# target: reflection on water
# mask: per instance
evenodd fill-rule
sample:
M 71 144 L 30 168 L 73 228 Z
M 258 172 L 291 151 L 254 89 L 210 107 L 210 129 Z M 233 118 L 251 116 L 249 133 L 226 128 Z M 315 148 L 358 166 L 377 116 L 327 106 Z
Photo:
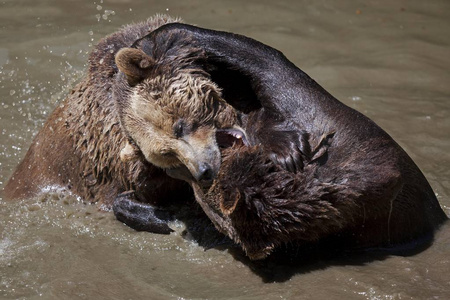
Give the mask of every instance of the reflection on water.
M 280 3 L 269 1 L 203 1 L 199 0 L 158 2 L 117 0 L 81 1 L 10 1 L 0 2 L 0 186 L 4 183 L 27 149 L 33 137 L 53 108 L 83 74 L 88 52 L 98 39 L 127 23 L 142 20 L 157 13 L 168 13 L 200 26 L 231 31 L 248 35 L 277 48 L 342 101 L 372 118 L 401 144 L 425 173 L 445 210 L 450 216 L 450 138 L 450 87 L 448 83 L 450 65 L 449 2 L 444 0 L 399 2 L 355 1 L 287 1 Z M 395 256 L 378 259 L 350 255 L 337 258 L 316 258 L 297 266 L 251 264 L 227 250 L 205 248 L 182 236 L 182 226 L 173 234 L 166 236 L 135 232 L 115 221 L 111 213 L 102 212 L 69 196 L 50 195 L 42 198 L 13 203 L 0 202 L 0 298 L 12 299 L 42 296 L 46 299 L 141 299 L 294 299 L 401 299 L 446 299 L 450 297 L 450 225 L 446 224 L 438 233 L 434 245 L 419 254 L 407 257 Z

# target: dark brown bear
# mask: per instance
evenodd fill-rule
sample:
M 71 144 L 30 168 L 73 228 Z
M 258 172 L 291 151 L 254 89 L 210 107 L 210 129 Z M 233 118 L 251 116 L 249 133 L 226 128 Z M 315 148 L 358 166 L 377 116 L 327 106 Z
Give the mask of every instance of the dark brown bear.
M 202 49 L 207 57 L 203 65 L 217 84 L 223 88 L 223 97 L 240 112 L 245 135 L 239 134 L 230 148 L 224 150 L 219 174 L 209 189 L 192 181 L 197 200 L 218 229 L 239 244 L 251 259 L 263 259 L 280 245 L 297 243 L 304 244 L 334 237 L 349 248 L 388 247 L 408 243 L 432 236 L 433 231 L 447 219 L 425 177 L 403 149 L 384 131 L 368 118 L 338 101 L 313 80 L 289 61 L 277 50 L 243 36 L 203 29 L 183 24 L 167 24 L 145 37 L 150 43 L 159 44 L 163 40 L 176 48 L 184 44 Z
M 193 193 L 186 183 L 168 176 L 188 178 L 201 184 L 210 182 L 217 173 L 220 165 L 220 152 L 216 140 L 216 129 L 234 128 L 236 121 L 236 111 L 222 99 L 220 90 L 206 75 L 205 71 L 192 67 L 193 57 L 201 56 L 202 52 L 190 47 L 187 52 L 164 44 L 149 48 L 141 44 L 139 39 L 164 24 L 175 21 L 166 17 L 159 16 L 142 23 L 128 26 L 102 40 L 93 50 L 89 58 L 89 69 L 85 78 L 72 90 L 70 95 L 56 108 L 35 138 L 26 155 L 5 187 L 4 194 L 7 199 L 27 198 L 52 189 L 69 191 L 87 201 L 95 202 L 108 208 L 118 196 L 121 201 L 132 200 L 153 204 L 159 204 L 182 198 L 186 198 Z M 150 223 L 154 220 L 156 225 L 148 224 L 145 228 L 152 231 L 167 233 L 171 230 L 155 216 L 150 213 L 145 220 Z M 124 216 L 118 211 L 118 219 Z

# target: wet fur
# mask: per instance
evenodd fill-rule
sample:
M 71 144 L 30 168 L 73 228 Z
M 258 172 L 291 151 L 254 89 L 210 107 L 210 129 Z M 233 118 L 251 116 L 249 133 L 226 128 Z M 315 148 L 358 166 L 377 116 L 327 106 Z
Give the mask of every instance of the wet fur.
M 112 61 L 115 53 L 121 48 L 135 44 L 156 61 L 162 57 L 165 61 L 153 72 L 152 79 L 175 78 L 180 70 L 200 78 L 209 77 L 223 89 L 222 97 L 242 116 L 240 122 L 246 131 L 249 145 L 232 147 L 223 151 L 222 165 L 217 178 L 209 190 L 193 183 L 197 200 L 218 229 L 240 244 L 251 259 L 262 259 L 282 244 L 313 242 L 333 236 L 346 247 L 388 247 L 413 240 L 433 232 L 446 218 L 423 174 L 403 150 L 387 134 L 368 118 L 341 103 L 274 49 L 246 37 L 179 24 L 169 24 L 140 39 L 149 29 L 149 23 L 142 26 L 132 26 L 102 41 L 91 55 L 89 76 L 75 88 L 71 96 L 57 108 L 36 138 L 25 158 L 6 187 L 9 197 L 25 197 L 39 191 L 42 186 L 58 184 L 89 200 L 110 203 L 118 194 L 131 189 L 136 190 L 139 201 L 175 198 L 188 191 L 188 186 L 167 176 L 162 169 L 148 163 L 143 153 L 135 150 L 136 145 L 127 145 L 132 134 L 123 126 L 134 117 L 128 101 L 133 86 L 149 74 L 147 70 L 132 77 L 120 73 L 113 81 L 118 71 Z M 117 107 L 112 99 L 112 89 L 116 90 Z M 163 122 L 160 126 L 164 132 L 168 131 Z M 133 106 L 142 100 L 135 97 Z M 120 117 L 131 115 L 130 120 Z
M 192 68 L 189 62 L 202 52 L 190 50 L 175 57 L 169 51 L 177 51 L 163 44 L 144 55 L 150 60 L 141 63 L 139 55 L 128 59 L 132 62 L 139 61 L 138 69 L 143 71 L 130 81 L 127 74 L 134 72 L 131 67 L 120 73 L 115 61 L 115 56 L 121 49 L 132 46 L 144 53 L 136 41 L 162 25 L 176 20 L 161 15 L 142 23 L 126 26 L 121 30 L 101 40 L 90 55 L 88 74 L 57 107 L 34 139 L 25 157 L 15 171 L 5 187 L 4 194 L 6 199 L 28 198 L 53 188 L 70 192 L 86 201 L 96 202 L 109 208 L 118 194 L 132 190 L 140 201 L 159 204 L 186 198 L 192 192 L 186 183 L 168 176 L 163 168 L 179 166 L 181 162 L 165 151 L 175 151 L 169 144 L 175 139 L 173 126 L 177 120 L 182 119 L 191 124 L 195 123 L 201 129 L 191 130 L 189 137 L 193 143 L 190 147 L 208 149 L 213 147 L 215 127 L 228 126 L 235 121 L 235 113 L 220 97 L 220 91 L 217 86 L 206 78 L 202 70 Z M 149 157 L 156 152 L 156 157 Z
M 222 89 L 224 98 L 243 114 L 242 121 L 250 146 L 236 146 L 224 151 L 220 172 L 209 191 L 193 184 L 197 200 L 218 229 L 240 244 L 250 258 L 259 259 L 266 257 L 276 248 L 284 244 L 309 243 L 334 236 L 341 245 L 351 248 L 388 247 L 410 242 L 429 235 L 447 219 L 425 177 L 403 149 L 385 132 L 370 119 L 341 103 L 276 50 L 249 38 L 235 34 L 204 29 L 182 24 L 169 24 L 150 34 L 147 38 L 156 42 L 164 39 L 173 45 L 189 43 L 190 47 L 200 47 L 206 54 L 206 60 L 202 62 L 204 68 Z

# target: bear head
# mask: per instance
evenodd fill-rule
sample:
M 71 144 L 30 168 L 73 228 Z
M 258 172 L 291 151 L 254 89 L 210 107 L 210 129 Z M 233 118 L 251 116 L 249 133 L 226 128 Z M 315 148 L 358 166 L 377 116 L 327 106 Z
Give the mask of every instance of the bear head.
M 221 90 L 209 79 L 207 74 L 199 68 L 193 67 L 192 60 L 187 59 L 180 54 L 176 55 L 162 51 L 151 56 L 140 49 L 132 48 L 123 48 L 116 55 L 116 64 L 120 71 L 114 91 L 114 96 L 119 109 L 121 124 L 130 142 L 121 153 L 121 158 L 130 157 L 134 153 L 142 153 L 146 160 L 152 164 L 165 170 L 169 176 L 190 182 L 194 181 L 203 184 L 210 184 L 218 172 L 221 161 L 220 151 L 216 136 L 218 131 L 229 131 L 235 135 L 245 136 L 239 125 L 237 112 L 221 96 Z
M 197 201 L 218 230 L 229 237 L 240 246 L 251 260 L 257 260 L 265 258 L 278 248 L 286 245 L 301 244 L 307 242 L 315 242 L 337 229 L 341 228 L 348 218 L 346 214 L 356 208 L 351 200 L 358 196 L 351 191 L 346 192 L 344 185 L 319 182 L 314 176 L 318 166 L 314 164 L 307 165 L 300 171 L 296 173 L 291 172 L 283 168 L 272 160 L 269 153 L 260 145 L 252 146 L 238 145 L 227 148 L 222 151 L 222 164 L 219 172 L 212 185 L 208 189 L 193 183 L 193 189 Z M 347 201 L 334 201 L 330 199 L 337 193 L 343 193 Z M 336 206 L 341 202 L 345 202 L 344 208 Z

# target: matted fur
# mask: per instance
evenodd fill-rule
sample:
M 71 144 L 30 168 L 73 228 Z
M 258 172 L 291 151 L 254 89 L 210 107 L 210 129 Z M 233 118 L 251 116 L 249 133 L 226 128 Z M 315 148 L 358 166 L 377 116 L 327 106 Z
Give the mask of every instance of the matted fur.
M 279 51 L 245 36 L 200 28 L 184 24 L 168 24 L 151 33 L 153 41 L 164 41 L 176 45 L 187 42 L 208 54 L 205 65 L 213 78 L 224 90 L 225 99 L 243 112 L 242 121 L 249 147 L 234 147 L 225 151 L 220 171 L 211 189 L 206 192 L 194 183 L 197 200 L 216 227 L 242 246 L 251 259 L 265 258 L 274 248 L 286 243 L 308 244 L 319 240 L 334 239 L 337 244 L 349 247 L 392 247 L 400 244 L 431 241 L 434 231 L 447 219 L 425 177 L 404 150 L 385 132 L 370 119 L 340 102 L 291 62 Z
M 188 58 L 171 56 L 163 50 L 157 58 L 150 78 L 135 87 L 129 86 L 119 72 L 114 60 L 116 54 L 120 49 L 131 46 L 137 40 L 164 24 L 181 21 L 163 15 L 159 15 L 144 22 L 125 26 L 121 30 L 102 39 L 90 54 L 88 72 L 85 78 L 73 89 L 68 97 L 58 105 L 34 140 L 28 152 L 5 187 L 5 198 L 10 199 L 30 197 L 39 193 L 47 186 L 59 186 L 81 197 L 87 201 L 103 203 L 108 207 L 119 193 L 129 190 L 138 190 L 144 201 L 151 201 L 163 200 L 173 194 L 182 194 L 189 190 L 187 185 L 166 175 L 163 169 L 154 166 L 138 151 L 127 148 L 132 132 L 123 128 L 121 113 L 127 114 L 127 120 L 136 121 L 143 129 L 147 124 L 157 129 L 162 139 L 146 141 L 148 148 L 173 138 L 173 123 L 180 118 L 194 119 L 200 125 L 211 125 L 210 131 L 214 132 L 214 126 L 225 126 L 234 122 L 236 116 L 233 110 L 228 109 L 225 102 L 220 98 L 220 90 L 200 72 L 186 67 Z M 120 160 L 122 149 L 129 149 L 127 159 Z M 194 54 L 185 52 L 187 57 L 198 55 L 193 48 Z M 133 114 L 141 113 L 139 118 Z M 208 133 L 211 138 L 214 133 Z
M 364 173 L 349 166 L 342 166 L 341 174 L 330 170 L 331 176 L 321 177 L 317 175 L 320 164 L 310 156 L 304 163 L 302 170 L 296 173 L 288 171 L 278 164 L 264 150 L 262 145 L 250 147 L 236 146 L 223 151 L 223 162 L 218 176 L 209 190 L 205 191 L 193 184 L 197 199 L 218 229 L 239 244 L 251 259 L 263 259 L 278 247 L 286 244 L 316 242 L 333 234 L 341 234 L 340 239 L 348 243 L 348 247 L 364 247 L 388 243 L 392 240 L 396 240 L 399 233 L 396 228 L 384 228 L 388 224 L 383 221 L 378 230 L 364 232 L 364 225 L 369 226 L 378 218 L 384 220 L 385 207 L 380 207 L 376 200 L 395 195 L 400 191 L 402 184 L 399 173 L 387 160 L 378 168 L 391 176 L 372 178 L 366 178 Z M 367 186 L 379 186 L 380 190 L 367 191 Z M 352 236 L 348 241 L 347 230 L 351 230 Z M 354 186 L 354 182 L 359 182 L 359 186 Z M 325 149 L 321 155 L 327 154 Z

